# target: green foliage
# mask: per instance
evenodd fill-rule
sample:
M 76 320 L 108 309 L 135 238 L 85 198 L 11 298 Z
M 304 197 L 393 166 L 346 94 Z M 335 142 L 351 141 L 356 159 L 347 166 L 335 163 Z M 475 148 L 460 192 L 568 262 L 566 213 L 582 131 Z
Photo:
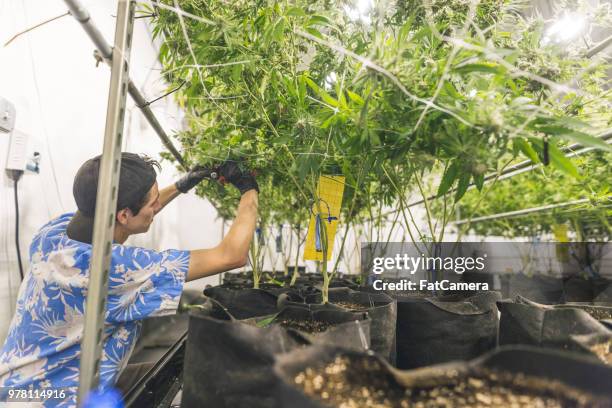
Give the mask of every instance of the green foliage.
M 552 232 L 557 224 L 567 224 L 576 241 L 589 240 L 608 241 L 612 234 L 612 193 L 609 188 L 612 178 L 612 153 L 592 152 L 587 155 L 571 159 L 572 166 L 580 170 L 582 177 L 578 179 L 553 168 L 548 168 L 524 174 L 498 182 L 484 198 L 475 190 L 469 191 L 458 207 L 463 218 L 476 217 L 507 212 L 582 199 L 588 199 L 587 203 L 558 208 L 552 210 L 494 220 L 473 223 L 469 229 L 478 234 L 511 237 L 537 236 Z
M 230 158 L 243 158 L 257 171 L 261 190 L 260 206 L 262 223 L 306 225 L 319 174 L 344 174 L 346 181 L 343 220 L 356 222 L 371 215 L 378 204 L 391 206 L 410 189 L 414 172 L 422 176 L 445 169 L 437 192 L 442 196 L 454 189 L 454 201 L 460 200 L 472 182 L 482 189 L 485 173 L 499 170 L 502 164 L 521 155 L 538 162 L 542 156 L 543 136 L 548 136 L 553 165 L 577 178 L 576 166 L 559 154 L 557 146 L 567 140 L 606 149 L 610 148 L 592 137 L 611 125 L 603 89 L 605 64 L 591 64 L 580 54 L 553 45 L 541 46 L 543 24 L 541 20 L 525 21 L 517 12 L 517 3 L 509 0 L 481 0 L 473 11 L 472 24 L 465 24 L 470 13 L 469 2 L 455 0 L 430 2 L 402 1 L 388 10 L 373 9 L 371 24 L 348 19 L 337 1 L 189 0 L 179 2 L 182 9 L 211 23 L 184 18 L 187 41 L 178 15 L 162 8 L 154 22 L 154 34 L 162 39 L 160 58 L 170 87 L 189 81 L 175 96 L 188 113 L 189 130 L 178 134 L 188 163 L 211 164 Z M 210 199 L 225 217 L 231 217 L 237 202 L 235 193 L 212 183 L 199 187 L 197 193 Z M 400 188 L 392 187 L 382 166 L 390 169 Z M 580 83 L 581 90 L 559 88 L 551 85 Z

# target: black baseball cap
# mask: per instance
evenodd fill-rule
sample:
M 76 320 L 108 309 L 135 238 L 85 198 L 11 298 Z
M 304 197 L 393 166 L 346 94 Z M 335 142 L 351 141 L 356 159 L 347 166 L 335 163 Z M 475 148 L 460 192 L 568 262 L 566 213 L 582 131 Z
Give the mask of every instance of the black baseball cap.
M 72 239 L 91 244 L 92 239 L 99 171 L 102 156 L 100 155 L 86 161 L 80 168 L 75 177 L 73 187 L 73 193 L 78 209 L 67 227 L 67 234 Z M 121 156 L 121 166 L 116 211 L 140 204 L 156 181 L 155 167 L 159 164 L 146 156 L 124 152 Z

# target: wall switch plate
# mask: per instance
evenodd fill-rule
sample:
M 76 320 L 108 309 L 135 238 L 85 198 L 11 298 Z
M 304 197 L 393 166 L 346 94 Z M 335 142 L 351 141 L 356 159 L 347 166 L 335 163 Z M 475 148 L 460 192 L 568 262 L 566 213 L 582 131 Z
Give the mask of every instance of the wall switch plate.
M 15 129 L 10 136 L 10 139 L 7 159 L 6 170 L 15 170 L 23 172 L 26 168 L 27 160 L 27 154 L 26 156 L 27 149 L 28 135 L 20 131 Z
M 6 132 L 10 133 L 14 128 L 15 123 L 16 111 L 14 105 L 10 102 L 4 98 L 0 97 L 0 132 Z

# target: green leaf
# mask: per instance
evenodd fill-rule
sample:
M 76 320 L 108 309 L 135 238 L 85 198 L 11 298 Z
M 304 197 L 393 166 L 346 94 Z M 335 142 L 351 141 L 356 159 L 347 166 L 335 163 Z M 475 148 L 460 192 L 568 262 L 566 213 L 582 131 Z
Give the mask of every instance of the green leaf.
M 481 191 L 482 191 L 484 184 L 484 174 L 474 174 L 473 177 L 474 183 L 478 190 Z
M 233 81 L 238 82 L 239 82 L 241 77 L 243 66 L 242 64 L 237 64 L 232 67 L 231 76 Z
M 440 196 L 446 194 L 456 179 L 459 168 L 457 161 L 453 161 L 450 165 L 446 170 L 441 180 L 438 190 L 437 195 Z
M 298 93 L 300 102 L 303 104 L 305 100 L 307 92 L 306 89 L 306 81 L 304 80 L 308 77 L 306 77 L 302 75 L 298 79 Z
M 581 144 L 584 146 L 588 146 L 598 148 L 612 153 L 612 146 L 599 138 L 583 132 L 557 126 L 545 126 L 538 129 L 544 133 L 558 136 Z
M 320 15 L 314 15 L 312 16 L 311 16 L 307 23 L 307 26 L 316 25 L 320 25 L 332 27 L 333 25 L 331 21 L 327 17 Z
M 263 319 L 257 321 L 256 324 L 257 327 L 262 328 L 266 327 L 272 323 L 273 323 L 276 318 L 278 317 L 278 313 L 272 315 L 262 318 Z
M 312 27 L 306 27 L 305 30 L 306 31 L 312 35 L 318 38 L 322 39 L 324 38 L 320 31 Z
M 471 178 L 471 174 L 468 172 L 464 172 L 460 177 L 458 182 L 457 189 L 455 195 L 455 202 L 459 201 L 464 195 L 466 192 L 469 185 L 469 182 Z
M 538 163 L 540 161 L 536 151 L 533 148 L 527 141 L 522 138 L 515 138 L 513 141 L 514 145 L 518 147 L 522 153 L 534 163 Z
M 566 157 L 564 153 L 559 150 L 551 141 L 549 141 L 548 148 L 550 158 L 553 165 L 560 170 L 576 178 L 582 178 L 578 170 L 571 160 Z
M 536 131 L 574 141 L 583 145 L 594 147 L 607 151 L 612 152 L 612 146 L 601 139 L 578 129 L 592 129 L 589 124 L 574 118 L 567 117 L 565 118 L 553 118 L 541 117 L 534 120 L 530 128 Z M 611 131 L 608 128 L 607 132 Z
M 316 83 L 309 78 L 305 78 L 306 82 L 316 94 L 322 98 L 326 103 L 334 107 L 339 107 L 339 102 L 316 84 Z
M 363 105 L 365 102 L 362 97 L 355 93 L 349 90 L 347 90 L 347 93 L 350 99 L 360 105 Z
M 323 129 L 327 129 L 336 119 L 338 117 L 334 114 L 331 114 L 321 125 L 320 127 Z
M 288 9 L 285 14 L 287 16 L 294 16 L 301 17 L 306 15 L 306 14 L 302 8 L 296 7 L 292 7 Z
M 285 27 L 285 20 L 284 18 L 280 18 L 277 22 L 275 26 L 274 30 L 272 34 L 272 39 L 278 43 L 281 43 L 283 39 L 284 35 Z
M 482 62 L 480 63 L 476 63 L 461 65 L 454 68 L 455 72 L 462 73 L 462 74 L 474 72 L 479 72 L 497 74 L 503 74 L 505 71 L 505 69 L 497 64 L 493 63 Z
M 458 93 L 453 84 L 447 81 L 445 81 L 443 86 L 446 91 L 448 95 L 456 99 L 463 99 L 462 95 Z

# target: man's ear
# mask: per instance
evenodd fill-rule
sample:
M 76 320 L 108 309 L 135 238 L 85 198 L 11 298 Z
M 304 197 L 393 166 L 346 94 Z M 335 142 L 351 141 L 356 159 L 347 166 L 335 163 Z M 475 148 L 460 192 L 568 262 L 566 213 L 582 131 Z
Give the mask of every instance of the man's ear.
M 129 219 L 132 215 L 132 213 L 130 209 L 129 208 L 125 208 L 118 211 L 117 210 L 116 217 L 116 222 L 120 224 L 121 225 L 126 225 Z

